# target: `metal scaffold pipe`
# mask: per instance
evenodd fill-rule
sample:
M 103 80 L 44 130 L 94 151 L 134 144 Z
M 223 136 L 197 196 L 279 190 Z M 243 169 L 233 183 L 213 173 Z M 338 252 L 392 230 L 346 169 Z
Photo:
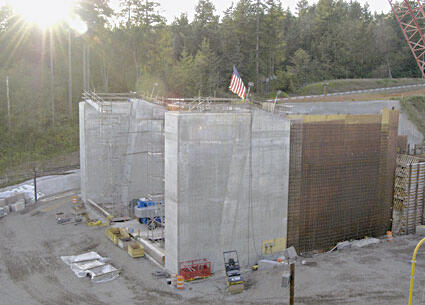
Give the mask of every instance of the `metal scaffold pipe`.
M 411 277 L 410 282 L 409 299 L 409 303 L 407 304 L 411 305 L 412 303 L 412 299 L 414 283 L 414 277 L 415 271 L 416 259 L 417 253 L 419 249 L 425 241 L 425 238 L 423 238 L 417 245 L 414 251 L 412 258 Z

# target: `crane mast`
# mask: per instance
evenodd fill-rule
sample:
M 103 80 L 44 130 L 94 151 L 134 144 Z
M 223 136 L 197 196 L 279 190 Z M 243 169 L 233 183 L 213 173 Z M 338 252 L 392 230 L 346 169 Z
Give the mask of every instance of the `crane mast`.
M 406 0 L 400 1 L 388 0 L 390 4 L 406 40 L 420 69 L 423 78 L 425 78 L 425 35 L 424 37 L 425 29 L 425 13 L 424 8 L 425 4 L 425 0 Z

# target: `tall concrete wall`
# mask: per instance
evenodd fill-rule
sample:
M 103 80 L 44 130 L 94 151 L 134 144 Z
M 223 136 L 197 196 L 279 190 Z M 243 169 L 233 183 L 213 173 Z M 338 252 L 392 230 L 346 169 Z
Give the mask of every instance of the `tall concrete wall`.
M 128 126 L 129 121 L 128 116 L 130 107 L 130 103 L 112 103 L 107 111 L 103 115 L 88 102 L 81 102 L 79 106 L 80 130 L 80 152 L 81 174 L 81 194 L 83 200 L 91 199 L 97 202 L 104 203 L 113 203 L 119 201 L 119 185 L 114 183 L 116 178 L 122 176 L 122 165 L 121 160 L 126 146 Z
M 277 115 L 261 112 L 240 111 L 221 113 L 166 113 L 165 118 L 165 183 L 166 219 L 165 236 L 166 268 L 174 273 L 178 272 L 178 263 L 182 261 L 203 258 L 210 259 L 214 271 L 224 269 L 222 253 L 227 250 L 237 250 L 243 267 L 254 263 L 263 252 L 263 244 L 268 241 L 278 239 L 282 247 L 286 246 L 287 198 L 289 158 L 289 121 Z
M 83 200 L 91 199 L 100 203 L 113 203 L 116 208 L 124 213 L 128 212 L 124 208 L 130 200 L 155 194 L 163 193 L 163 152 L 164 148 L 163 131 L 165 108 L 154 104 L 139 100 L 132 100 L 128 102 L 119 102 L 105 103 L 103 112 L 99 112 L 90 102 L 80 102 L 80 151 L 81 173 L 81 192 Z
M 143 197 L 150 198 L 154 200 L 163 200 L 164 186 L 164 120 L 165 108 L 145 101 L 138 101 L 132 101 L 130 112 L 130 123 L 127 141 L 127 149 L 123 164 L 124 171 L 123 176 L 129 182 L 123 184 L 122 193 L 122 202 L 128 202 L 132 199 Z

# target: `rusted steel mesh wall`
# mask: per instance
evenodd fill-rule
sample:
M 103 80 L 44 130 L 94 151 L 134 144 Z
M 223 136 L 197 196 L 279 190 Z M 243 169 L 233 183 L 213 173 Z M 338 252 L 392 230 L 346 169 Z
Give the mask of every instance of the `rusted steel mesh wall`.
M 301 194 L 302 170 L 302 134 L 303 123 L 302 120 L 292 120 L 290 130 L 290 166 L 289 175 L 290 179 L 288 189 L 288 214 L 287 231 L 288 229 L 287 242 L 287 246 L 298 245 L 299 237 L 299 230 L 302 217 L 300 201 Z
M 366 236 L 382 236 L 390 226 L 393 176 L 394 172 L 397 134 L 392 127 L 377 120 L 370 120 L 374 123 L 355 123 L 344 120 L 334 120 L 319 122 L 306 122 L 291 131 L 291 160 L 288 217 L 288 246 L 294 245 L 298 251 L 326 250 L 332 247 L 339 241 L 362 238 Z M 300 160 L 292 156 L 302 146 Z M 386 116 L 388 122 L 391 118 L 393 126 L 395 118 Z

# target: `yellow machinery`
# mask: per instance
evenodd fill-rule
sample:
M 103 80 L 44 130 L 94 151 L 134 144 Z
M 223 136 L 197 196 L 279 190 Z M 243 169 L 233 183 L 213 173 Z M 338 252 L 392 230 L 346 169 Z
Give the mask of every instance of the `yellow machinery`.
M 89 226 L 109 226 L 111 222 L 112 217 L 110 216 L 107 217 L 107 221 L 105 222 L 100 221 L 102 220 L 94 219 L 90 219 L 86 212 L 82 215 L 86 218 L 88 225 Z
M 244 281 L 242 276 L 240 272 L 240 268 L 237 251 L 233 250 L 234 251 L 229 251 L 223 252 L 225 270 L 226 274 L 226 283 L 228 287 L 228 292 L 233 294 L 234 293 L 241 293 L 244 289 Z

